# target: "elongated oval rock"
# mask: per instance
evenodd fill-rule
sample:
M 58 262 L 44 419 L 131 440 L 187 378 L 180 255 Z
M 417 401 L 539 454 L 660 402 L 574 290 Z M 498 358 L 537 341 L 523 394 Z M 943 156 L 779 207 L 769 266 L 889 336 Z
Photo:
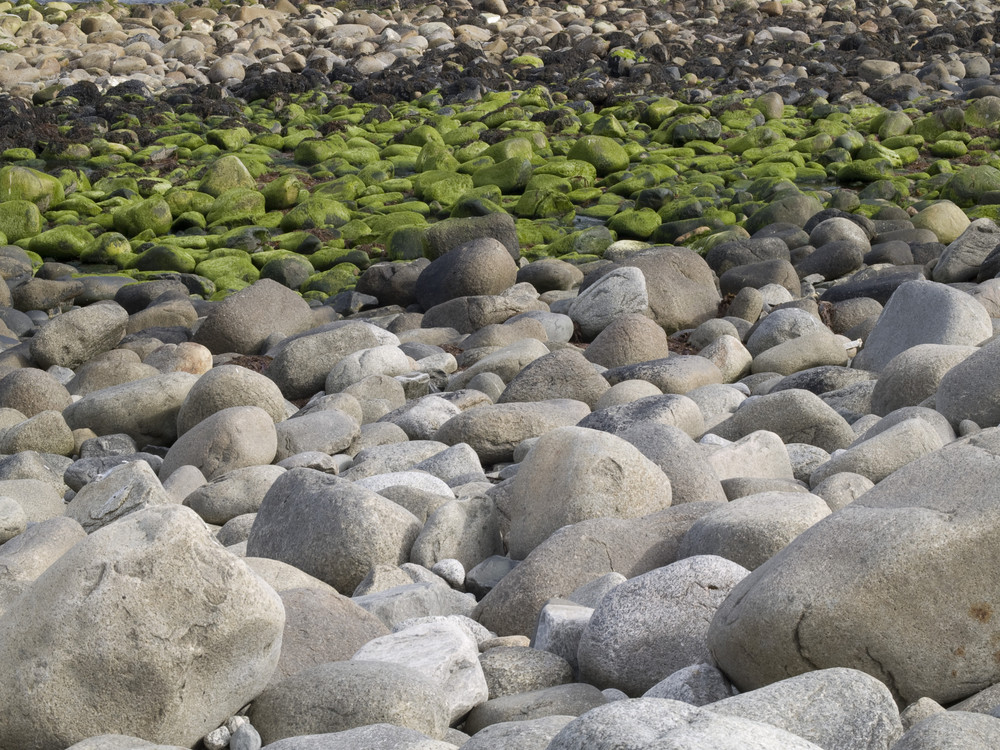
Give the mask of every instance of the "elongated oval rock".
M 159 506 L 135 514 L 83 539 L 42 574 L 19 604 L 0 617 L 0 669 L 6 677 L 0 684 L 0 699 L 6 708 L 0 715 L 0 748 L 57 749 L 98 734 L 134 733 L 160 743 L 190 747 L 262 691 L 279 658 L 284 612 L 278 595 L 240 560 L 220 547 L 194 512 L 179 506 Z
M 258 406 L 238 406 L 227 408 L 213 414 L 182 435 L 168 451 L 160 468 L 159 475 L 164 481 L 182 465 L 191 465 L 201 470 L 207 479 L 213 479 L 235 469 L 269 463 L 274 459 L 277 449 L 277 436 L 271 416 Z
M 55 365 L 70 368 L 76 368 L 97 354 L 114 348 L 123 338 L 129 315 L 118 303 L 106 302 L 76 309 L 57 316 L 41 327 L 31 340 L 30 347 L 32 356 L 42 370 Z

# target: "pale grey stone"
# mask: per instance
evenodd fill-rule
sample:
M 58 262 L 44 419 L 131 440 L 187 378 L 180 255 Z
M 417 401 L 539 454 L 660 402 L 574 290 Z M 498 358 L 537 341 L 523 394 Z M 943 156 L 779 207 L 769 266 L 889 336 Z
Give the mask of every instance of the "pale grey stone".
M 286 470 L 278 466 L 260 465 L 240 468 L 221 475 L 206 484 L 202 485 L 184 497 L 183 504 L 195 510 L 207 523 L 222 524 L 237 516 L 250 513 L 256 513 L 268 489 Z
M 704 706 L 731 697 L 736 692 L 726 676 L 715 667 L 707 663 L 698 663 L 678 670 L 647 690 L 641 697 L 675 700 L 697 706 Z
M 178 438 L 168 451 L 158 474 L 164 480 L 181 466 L 192 465 L 200 469 L 207 479 L 211 480 L 230 471 L 249 466 L 269 464 L 276 458 L 277 440 L 274 423 L 267 412 L 257 406 L 240 406 L 224 409 L 207 418 Z
M 116 467 L 105 475 L 83 487 L 66 507 L 65 514 L 78 521 L 89 534 L 122 518 L 151 506 L 173 504 L 172 498 L 167 494 L 153 470 L 143 460 Z

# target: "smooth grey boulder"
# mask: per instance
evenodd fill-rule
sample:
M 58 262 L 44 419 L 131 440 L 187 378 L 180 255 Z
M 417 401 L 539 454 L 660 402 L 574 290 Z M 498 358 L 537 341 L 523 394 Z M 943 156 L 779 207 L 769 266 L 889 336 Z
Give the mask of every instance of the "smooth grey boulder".
M 992 376 L 1000 360 L 1000 339 L 989 342 L 948 370 L 941 379 L 934 397 L 934 408 L 945 416 L 954 427 L 964 420 L 971 420 L 981 427 L 992 427 L 1000 424 L 1000 390 Z
M 435 306 L 426 311 L 421 321 L 421 328 L 450 328 L 462 333 L 471 334 L 489 324 L 502 323 L 515 316 L 532 311 L 549 311 L 548 305 L 538 299 L 538 292 L 528 284 L 518 283 L 498 295 L 477 295 L 458 297 Z
M 513 721 L 527 721 L 554 715 L 563 716 L 578 716 L 597 706 L 607 704 L 607 698 L 594 686 L 581 683 L 571 683 L 528 692 L 505 696 L 493 699 L 479 705 L 466 718 L 465 731 L 473 735 L 491 725 Z
M 829 333 L 829 331 L 817 317 L 804 310 L 796 308 L 779 308 L 760 320 L 751 330 L 745 341 L 746 348 L 755 358 L 767 350 L 798 337 L 816 333 Z
M 789 389 L 746 399 L 731 417 L 710 428 L 709 432 L 728 440 L 737 441 L 756 431 L 765 430 L 779 435 L 784 443 L 806 443 L 830 452 L 847 447 L 853 442 L 855 435 L 849 423 L 817 395 L 803 389 Z
M 302 670 L 328 662 L 349 660 L 364 644 L 389 632 L 382 622 L 349 598 L 338 593 L 330 587 L 309 586 L 279 590 L 285 614 L 281 654 L 270 684 L 274 684 Z
M 454 620 L 446 618 L 417 623 L 398 629 L 393 633 L 378 637 L 361 646 L 351 659 L 355 661 L 376 661 L 397 664 L 415 669 L 435 683 L 446 706 L 448 724 L 454 723 L 475 707 L 489 698 L 489 690 L 479 658 L 478 642 L 465 628 Z
M 136 737 L 116 734 L 105 734 L 85 739 L 74 744 L 66 750 L 186 750 L 175 745 L 155 744 Z
M 563 658 L 569 665 L 574 675 L 579 671 L 578 654 L 580 640 L 594 612 L 594 608 L 561 598 L 552 598 L 539 611 L 535 632 L 531 639 L 532 647 Z
M 929 717 L 913 726 L 892 746 L 891 750 L 993 750 L 1000 742 L 1000 719 L 989 715 L 950 710 Z
M 152 507 L 103 528 L 76 544 L 38 578 L 27 596 L 0 618 L 0 668 L 7 677 L 0 686 L 4 711 L 0 717 L 0 744 L 4 749 L 64 747 L 99 734 L 133 732 L 156 742 L 190 747 L 256 696 L 273 673 L 280 651 L 284 612 L 278 595 L 240 560 L 223 549 L 192 510 L 174 505 Z
M 651 747 L 680 748 L 687 750 L 818 750 L 819 746 L 779 728 L 753 720 L 726 716 L 682 702 L 656 698 L 639 698 L 617 701 L 591 710 L 566 725 L 548 746 L 548 750 L 638 750 Z
M 309 332 L 282 342 L 265 374 L 277 384 L 285 398 L 292 399 L 308 398 L 323 389 L 327 376 L 336 363 L 351 352 L 382 345 L 399 345 L 399 339 L 393 334 L 367 322 L 358 321 L 336 322 L 315 332 Z
M 510 380 L 496 403 L 543 401 L 556 398 L 568 398 L 583 402 L 592 408 L 610 386 L 580 351 L 573 348 L 565 348 L 542 356 L 528 364 Z
M 610 572 L 617 572 L 629 578 L 675 562 L 680 539 L 697 518 L 717 507 L 717 503 L 686 503 L 639 519 L 596 519 L 585 521 L 560 529 L 532 551 L 530 555 L 496 584 L 477 606 L 475 619 L 499 635 L 534 634 L 540 610 L 552 597 L 567 597 L 580 586 Z
M 573 671 L 567 660 L 550 651 L 520 646 L 503 646 L 488 649 L 478 657 L 487 683 L 490 699 L 569 683 L 573 681 Z
M 415 369 L 413 361 L 399 347 L 389 344 L 359 350 L 347 354 L 332 367 L 325 380 L 324 389 L 328 394 L 339 393 L 351 385 L 367 377 L 375 375 L 385 375 L 394 377 L 407 374 Z
M 411 583 L 406 583 L 371 593 L 360 594 L 357 589 L 352 597 L 353 601 L 377 617 L 388 627 L 393 629 L 400 624 L 414 618 L 422 617 L 458 615 L 470 617 L 476 605 L 475 596 L 453 590 L 441 579 L 423 568 L 424 576 Z
M 178 413 L 189 391 L 198 380 L 197 376 L 184 372 L 173 372 L 102 389 L 89 393 L 63 410 L 63 416 L 71 429 L 89 428 L 98 435 L 127 434 L 140 446 L 151 445 L 171 445 L 177 438 L 176 426 Z
M 848 472 L 843 472 L 829 476 L 811 489 L 812 494 L 822 497 L 832 511 L 836 511 L 852 502 L 873 487 L 874 483 L 866 477 Z
M 871 396 L 872 413 L 883 416 L 899 408 L 919 405 L 935 394 L 944 376 L 954 367 L 979 350 L 973 346 L 955 346 L 939 344 L 919 344 L 899 353 L 887 363 L 879 376 Z
M 312 321 L 311 309 L 304 299 L 294 291 L 271 279 L 262 279 L 216 303 L 209 310 L 207 316 L 194 335 L 194 342 L 204 345 L 214 354 L 233 352 L 244 354 L 257 354 L 268 337 L 276 333 L 288 336 L 302 332 L 310 326 Z
M 1000 429 L 988 429 L 941 448 L 901 468 L 853 502 L 811 527 L 740 583 L 716 614 L 708 636 L 714 660 L 742 691 L 751 690 L 815 669 L 846 667 L 862 670 L 884 681 L 897 699 L 909 703 L 926 696 L 944 704 L 960 700 L 1000 680 L 1000 666 L 994 658 L 993 605 L 986 594 L 998 572 L 981 551 L 1000 541 L 996 496 L 991 489 L 999 477 Z M 926 599 L 927 590 L 938 591 L 933 600 Z
M 889 299 L 865 343 L 853 362 L 853 367 L 879 372 L 898 354 L 920 344 L 941 344 L 955 346 L 978 345 L 993 335 L 989 314 L 983 306 L 968 294 L 939 283 L 928 281 L 912 281 L 900 285 Z
M 575 717 L 555 715 L 534 719 L 505 722 L 490 725 L 482 729 L 461 746 L 464 750 L 494 750 L 501 746 L 507 750 L 545 750 L 554 736 Z
M 697 520 L 682 540 L 679 556 L 683 558 L 693 555 L 716 555 L 732 561 L 750 570 L 756 569 L 808 528 L 830 514 L 830 508 L 822 498 L 808 493 L 774 491 L 740 497 Z
M 485 373 L 495 373 L 506 383 L 512 380 L 529 365 L 536 360 L 550 353 L 546 345 L 534 337 L 527 336 L 518 339 L 512 343 L 496 349 L 484 347 L 483 351 L 488 353 L 463 370 L 452 375 L 448 381 L 448 390 L 458 390 L 464 388 L 476 376 Z
M 709 663 L 698 663 L 678 670 L 648 689 L 641 697 L 675 700 L 697 706 L 702 706 L 722 700 L 735 694 L 735 690 L 724 674 Z
M 614 368 L 669 357 L 669 348 L 666 333 L 657 323 L 647 316 L 638 313 L 622 314 L 612 320 L 590 343 L 583 353 L 584 357 L 589 361 L 608 368 Z
M 436 394 L 429 394 L 418 399 L 410 401 L 382 416 L 379 421 L 394 424 L 400 427 L 410 440 L 429 440 L 439 428 L 452 417 L 462 412 L 458 406 Z
M 53 563 L 74 545 L 86 537 L 86 533 L 78 522 L 64 516 L 57 516 L 31 525 L 15 537 L 0 545 L 0 570 L 4 571 L 0 579 L 0 615 Z
M 628 580 L 615 588 L 600 601 L 583 633 L 578 652 L 580 679 L 601 688 L 614 687 L 636 698 L 678 669 L 709 659 L 707 635 L 712 615 L 729 593 L 749 572 L 740 565 L 716 556 L 700 555 L 686 558 Z
M 323 581 L 345 594 L 353 592 L 372 566 L 379 563 L 401 564 L 407 561 L 410 548 L 420 529 L 420 522 L 408 511 L 387 499 L 343 479 L 311 469 L 292 469 L 277 479 L 265 496 L 247 542 L 247 555 L 268 557 L 286 562 Z
M 597 410 L 580 420 L 578 426 L 619 435 L 639 427 L 654 425 L 664 425 L 678 428 L 692 437 L 699 437 L 704 431 L 704 418 L 696 403 L 685 396 L 677 394 L 662 394 L 643 397 L 627 403 L 614 405 Z
M 615 268 L 583 291 L 575 298 L 566 312 L 580 330 L 583 337 L 588 340 L 594 339 L 617 319 L 626 315 L 646 313 L 649 306 L 649 301 L 644 274 L 639 268 Z
M 67 505 L 65 514 L 80 523 L 88 534 L 121 518 L 151 506 L 173 504 L 173 500 L 163 488 L 157 476 L 145 461 L 137 461 L 119 466 L 82 488 Z
M 415 291 L 417 302 L 425 310 L 454 298 L 475 295 L 497 295 L 515 284 L 518 271 L 517 265 L 505 246 L 492 236 L 475 239 L 449 250 L 435 259 L 422 270 L 416 282 Z
M 864 476 L 877 484 L 903 466 L 943 446 L 944 442 L 938 430 L 926 420 L 915 417 L 901 422 L 858 443 L 832 457 L 813 471 L 810 477 L 810 484 L 817 484 L 839 472 L 848 472 Z
M 354 417 L 338 409 L 325 409 L 294 417 L 273 426 L 276 444 L 274 458 L 279 462 L 297 454 L 310 451 L 316 451 L 330 455 L 346 452 L 361 433 L 360 425 Z
M 553 399 L 539 402 L 501 404 L 480 406 L 463 412 L 447 421 L 435 434 L 433 439 L 448 445 L 467 443 L 476 453 L 484 466 L 512 460 L 514 448 L 525 439 L 539 436 L 555 428 L 574 425 L 590 413 L 590 409 L 585 403 L 570 399 Z
M 723 382 L 723 374 L 715 362 L 705 357 L 694 355 L 672 355 L 665 358 L 618 367 L 605 371 L 604 377 L 613 385 L 625 380 L 645 380 L 657 387 L 663 394 L 684 394 L 694 389 L 705 385 Z
M 270 465 L 261 465 L 235 469 L 219 476 L 194 490 L 183 499 L 183 504 L 195 510 L 208 524 L 224 524 L 237 516 L 250 513 L 256 513 L 267 491 L 277 478 L 286 472 L 284 468 Z
M 273 381 L 247 368 L 234 365 L 224 365 L 213 368 L 199 378 L 189 391 L 177 415 L 177 435 L 182 435 L 210 416 L 224 409 L 239 406 L 256 406 L 265 410 L 275 423 L 283 421 L 286 415 L 284 397 Z
M 844 339 L 826 330 L 815 333 L 809 333 L 778 344 L 762 352 L 754 358 L 751 368 L 752 373 L 768 373 L 772 372 L 787 375 L 822 366 L 842 366 L 848 363 L 849 357 L 844 345 Z
M 949 243 L 935 264 L 930 277 L 936 282 L 947 284 L 975 280 L 984 261 L 1000 244 L 1000 228 L 991 218 L 980 218 L 972 221 L 956 239 Z
M 253 700 L 248 713 L 251 723 L 259 732 L 266 746 L 284 738 L 337 732 L 373 724 L 387 723 L 415 730 L 434 738 L 441 738 L 448 726 L 448 711 L 438 684 L 418 670 L 398 664 L 374 661 L 338 661 L 325 663 L 301 671 L 267 688 Z
M 640 424 L 621 432 L 619 436 L 636 446 L 643 455 L 659 467 L 670 480 L 672 505 L 693 502 L 727 502 L 726 495 L 715 472 L 701 448 L 680 428 L 663 424 Z
M 491 499 L 481 496 L 446 501 L 428 516 L 411 548 L 410 561 L 428 568 L 443 559 L 454 559 L 460 561 L 465 570 L 469 570 L 493 554 L 504 554 L 504 545 L 501 536 L 500 519 L 496 506 Z
M 114 348 L 123 339 L 129 314 L 115 302 L 102 302 L 72 310 L 54 317 L 36 331 L 30 340 L 31 357 L 41 369 L 57 366 L 73 369 L 78 367 L 96 355 Z
M 28 419 L 7 428 L 0 436 L 0 453 L 11 455 L 26 451 L 45 452 L 68 457 L 74 453 L 75 443 L 71 429 L 59 411 L 43 411 Z
M 61 411 L 72 402 L 67 388 L 48 372 L 35 368 L 27 367 L 12 371 L 0 378 L 0 408 L 15 409 L 26 417 L 30 417 L 47 410 Z
M 717 317 L 721 296 L 716 285 L 716 278 L 713 271 L 699 254 L 687 248 L 667 246 L 648 248 L 630 255 L 622 262 L 622 266 L 637 268 L 642 272 L 645 279 L 651 317 L 669 334 L 682 329 L 693 328 L 711 318 Z
M 511 526 L 506 540 L 510 555 L 516 559 L 523 559 L 552 533 L 561 527 L 591 518 L 633 518 L 650 514 L 671 506 L 670 482 L 666 475 L 629 442 L 608 433 L 579 427 L 562 427 L 542 435 L 523 461 L 514 480 L 513 497 L 510 508 Z
M 768 686 L 727 698 L 707 706 L 714 712 L 728 716 L 750 719 L 771 724 L 812 742 L 827 750 L 853 750 L 857 748 L 870 748 L 874 750 L 889 750 L 903 732 L 898 709 L 891 693 L 882 682 L 867 674 L 852 669 L 834 668 L 818 670 L 786 679 Z
M 268 750 L 356 750 L 361 747 L 370 750 L 455 750 L 458 746 L 448 742 L 432 739 L 422 732 L 388 723 L 375 723 L 337 732 L 319 734 L 299 735 L 267 744 Z
M 368 477 L 392 472 L 409 470 L 421 462 L 438 454 L 449 447 L 441 442 L 430 440 L 404 440 L 400 442 L 374 446 L 359 451 L 354 457 L 354 464 L 341 475 L 345 478 L 354 481 Z
M 782 489 L 789 482 L 794 483 L 794 473 L 788 452 L 779 435 L 766 430 L 758 430 L 732 443 L 718 445 L 715 438 L 704 438 L 701 443 L 708 460 L 730 499 L 734 498 L 732 480 L 739 480 L 745 483 L 748 479 L 766 480 L 767 489 L 774 489 L 774 480 L 781 483 Z M 760 491 L 760 482 L 752 482 L 754 491 Z M 753 494 L 741 492 L 737 494 Z
M 249 466 L 270 464 L 277 454 L 277 438 L 273 421 L 267 411 L 255 406 L 238 406 L 224 409 L 209 416 L 179 438 L 169 449 L 159 470 L 159 477 L 164 481 L 181 466 L 188 465 L 195 466 L 210 480 L 233 470 Z

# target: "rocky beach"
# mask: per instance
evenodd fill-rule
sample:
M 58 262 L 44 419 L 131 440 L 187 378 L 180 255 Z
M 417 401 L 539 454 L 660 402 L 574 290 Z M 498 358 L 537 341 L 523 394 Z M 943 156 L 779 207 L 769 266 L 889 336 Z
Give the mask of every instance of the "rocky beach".
M 197 0 L 166 4 L 0 2 L 0 432 L 0 750 L 583 750 L 996 750 L 1000 741 L 1000 75 L 997 6 L 984 2 L 756 0 L 475 0 L 233 4 Z

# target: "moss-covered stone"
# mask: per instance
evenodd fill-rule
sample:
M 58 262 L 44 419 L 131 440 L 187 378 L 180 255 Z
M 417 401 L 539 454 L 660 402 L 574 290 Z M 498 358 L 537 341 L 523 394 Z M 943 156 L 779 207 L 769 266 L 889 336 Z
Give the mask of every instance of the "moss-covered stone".
M 504 195 L 522 192 L 527 185 L 533 171 L 533 167 L 529 158 L 515 156 L 474 172 L 473 177 L 473 184 L 477 187 L 489 185 L 496 185 Z
M 305 166 L 313 166 L 327 161 L 335 157 L 341 149 L 339 144 L 327 140 L 317 139 L 302 140 L 294 147 L 293 156 L 295 163 Z
M 312 275 L 299 289 L 304 295 L 312 292 L 327 296 L 331 296 L 347 289 L 353 288 L 360 273 L 360 269 L 348 263 L 344 263 L 334 267 L 327 271 Z
M 348 222 L 352 218 L 350 212 L 346 206 L 338 201 L 323 195 L 315 195 L 302 202 L 286 214 L 281 221 L 280 228 L 284 231 L 293 231 L 299 229 L 338 227 Z
M 300 194 L 304 189 L 296 174 L 285 174 L 274 179 L 264 186 L 261 192 L 265 201 L 266 210 L 280 210 L 293 207 L 298 203 Z
M 567 155 L 569 159 L 583 161 L 593 166 L 598 176 L 603 176 L 626 169 L 629 164 L 629 154 L 617 141 L 609 137 L 592 135 L 579 138 L 569 151 Z
M 292 254 L 270 259 L 260 268 L 260 277 L 274 280 L 289 288 L 297 290 L 313 275 L 314 269 L 306 259 Z
M 575 213 L 575 207 L 566 194 L 554 190 L 540 189 L 525 192 L 514 206 L 514 213 L 520 217 L 537 219 L 554 218 L 569 222 Z
M 308 260 L 316 271 L 324 271 L 343 263 L 350 263 L 363 270 L 367 268 L 370 262 L 369 257 L 361 250 L 335 246 L 331 244 L 311 255 Z
M 216 198 L 223 193 L 236 187 L 251 188 L 256 188 L 256 181 L 242 161 L 236 155 L 226 155 L 214 161 L 206 170 L 198 186 L 198 191 Z
M 180 248 L 165 244 L 158 244 L 144 251 L 132 260 L 130 267 L 142 271 L 165 271 L 185 273 L 189 273 L 195 270 L 196 264 L 195 258 L 189 253 Z
M 234 254 L 221 257 L 213 257 L 198 263 L 195 268 L 194 272 L 211 280 L 218 286 L 225 286 L 229 280 L 236 280 L 246 283 L 252 283 L 259 279 L 259 272 L 252 262 L 248 253 L 236 250 Z
M 616 214 L 608 221 L 608 229 L 614 232 L 619 238 L 644 240 L 648 239 L 661 224 L 661 219 L 655 211 L 649 208 L 644 208 L 637 210 L 629 209 Z
M 65 190 L 61 182 L 52 176 L 31 168 L 22 166 L 7 166 L 0 169 L 0 202 L 15 200 L 29 201 L 35 204 L 40 211 L 45 211 L 51 206 L 59 203 L 65 199 Z
M 145 231 L 150 231 L 155 236 L 161 236 L 169 233 L 173 219 L 168 202 L 159 194 L 143 200 L 130 202 L 112 211 L 114 229 L 128 237 L 133 237 Z
M 42 226 L 42 219 L 40 211 L 35 203 L 25 200 L 8 200 L 0 204 L 0 230 L 5 236 L 8 242 L 16 242 L 22 239 L 35 236 L 41 232 Z
M 951 140 L 939 139 L 927 147 L 932 156 L 940 158 L 955 158 L 963 156 L 968 152 L 968 148 L 965 143 L 959 140 Z
M 59 261 L 74 261 L 79 260 L 80 255 L 93 241 L 93 236 L 84 226 L 64 225 L 40 233 L 29 239 L 23 241 L 27 243 L 25 248 L 44 258 L 49 258 Z
M 251 134 L 246 128 L 242 127 L 227 129 L 217 129 L 209 130 L 205 135 L 205 139 L 208 143 L 216 146 L 223 150 L 230 151 L 236 151 L 247 145 L 251 140 Z
M 79 258 L 82 263 L 95 264 L 114 264 L 123 267 L 127 259 L 132 255 L 130 243 L 125 236 L 117 232 L 104 232 L 94 239 L 92 243 L 82 251 Z
M 265 197 L 255 189 L 247 188 L 234 188 L 223 193 L 216 198 L 206 217 L 210 227 L 215 226 L 240 226 L 254 223 L 260 220 L 266 212 L 265 203 Z
M 409 225 L 396 228 L 389 233 L 385 243 L 388 257 L 392 261 L 413 260 L 426 256 L 430 247 L 424 227 Z
M 982 165 L 963 169 L 955 173 L 940 190 L 940 198 L 952 201 L 960 207 L 968 207 L 977 204 L 981 195 L 990 192 L 1000 190 L 1000 170 L 992 166 Z

